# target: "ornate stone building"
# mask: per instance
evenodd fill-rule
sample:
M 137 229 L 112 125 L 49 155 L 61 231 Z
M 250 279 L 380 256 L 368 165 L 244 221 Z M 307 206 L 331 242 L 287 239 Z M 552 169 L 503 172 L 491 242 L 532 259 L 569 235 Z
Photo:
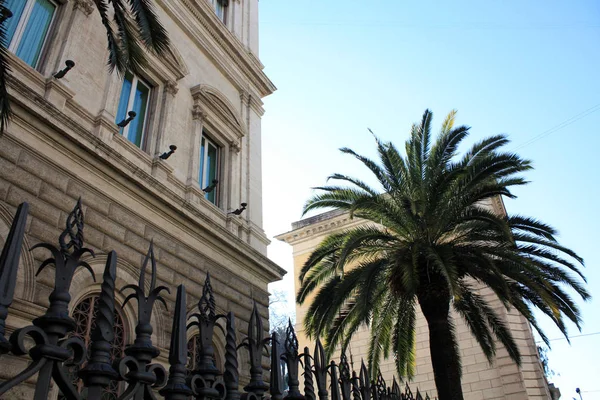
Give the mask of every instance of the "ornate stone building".
M 455 321 L 463 368 L 462 383 L 465 400 L 496 399 L 511 399 L 515 400 L 536 399 L 551 399 L 540 361 L 532 331 L 526 319 L 515 310 L 507 311 L 490 289 L 482 288 L 481 292 L 498 312 L 506 319 L 522 353 L 522 364 L 520 368 L 511 360 L 507 352 L 498 341 L 496 363 L 490 365 L 478 344 L 461 318 L 455 315 Z M 292 231 L 277 236 L 276 238 L 293 246 L 293 252 L 296 290 L 299 286 L 298 276 L 302 266 L 319 243 L 330 234 L 364 224 L 364 220 L 350 218 L 346 212 L 332 211 L 292 223 Z M 435 385 L 429 350 L 429 335 L 426 321 L 418 309 L 416 340 L 416 374 L 412 381 L 420 391 L 435 396 Z M 369 331 L 364 328 L 355 335 L 350 345 L 350 352 L 355 368 L 359 367 L 361 359 L 367 359 Z M 303 322 L 312 298 L 308 298 L 304 305 L 296 305 L 296 328 L 301 348 L 308 345 L 312 350 L 314 343 L 305 335 Z M 390 358 L 381 362 L 381 370 L 385 380 L 390 381 L 395 374 L 394 359 Z M 504 206 L 499 198 L 487 205 L 499 213 L 505 213 Z
M 96 258 L 87 260 L 97 276 L 96 283 L 84 269 L 76 272 L 71 289 L 71 312 L 81 325 L 76 334 L 87 337 L 107 251 L 118 251 L 117 288 L 137 282 L 143 258 L 152 240 L 158 265 L 158 283 L 173 289 L 167 297 L 168 310 L 158 304 L 153 317 L 153 341 L 161 351 L 159 361 L 165 362 L 176 286 L 185 282 L 190 306 L 198 302 L 206 275 L 209 271 L 219 310 L 235 311 L 242 334 L 255 299 L 264 318 L 268 318 L 268 283 L 281 279 L 285 271 L 266 258 L 267 238 L 262 228 L 261 147 L 261 118 L 264 112 L 261 99 L 275 90 L 258 58 L 258 0 L 155 0 L 156 10 L 172 41 L 172 51 L 162 59 L 151 55 L 142 75 L 108 73 L 106 34 L 92 0 L 5 0 L 14 15 L 8 20 L 9 62 L 13 73 L 8 86 L 15 116 L 0 140 L 0 243 L 4 242 L 16 206 L 23 201 L 30 202 L 30 213 L 14 303 L 8 321 L 8 333 L 43 314 L 54 279 L 50 267 L 34 277 L 39 262 L 48 255 L 43 250 L 27 251 L 41 241 L 56 243 L 67 216 L 81 195 L 85 217 L 85 243 L 96 252 Z M 119 322 L 118 343 L 131 343 L 136 321 L 133 303 L 118 307 Z M 22 360 L 0 364 L 0 380 L 12 375 Z M 60 80 L 52 76 L 71 59 L 76 65 Z M 138 115 L 124 127 L 116 125 L 126 119 L 132 110 Z M 173 145 L 178 149 L 166 159 L 159 157 Z M 189 348 L 193 357 L 195 342 L 191 330 Z M 116 298 L 121 306 L 125 296 L 117 291 Z M 222 355 L 216 354 L 216 364 L 222 363 Z M 29 397 L 25 386 L 23 397 Z

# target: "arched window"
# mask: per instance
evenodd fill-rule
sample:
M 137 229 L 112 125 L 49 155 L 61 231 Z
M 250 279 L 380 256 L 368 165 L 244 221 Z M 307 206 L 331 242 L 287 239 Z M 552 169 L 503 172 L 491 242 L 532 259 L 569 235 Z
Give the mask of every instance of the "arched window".
M 83 299 L 75 306 L 72 316 L 76 323 L 76 330 L 70 334 L 83 340 L 88 350 L 88 358 L 90 355 L 91 334 L 95 326 L 95 321 L 97 313 L 98 295 L 93 295 Z M 114 340 L 111 346 L 111 362 L 115 359 L 123 356 L 126 343 L 126 334 L 124 321 L 121 315 L 120 309 L 116 309 L 114 321 Z M 106 390 L 102 398 L 104 400 L 116 400 L 121 392 L 119 382 L 112 380 L 110 385 Z M 73 381 L 80 393 L 85 389 L 82 381 L 78 379 L 77 374 L 80 368 L 74 367 L 69 368 L 69 374 L 73 377 Z M 59 394 L 58 400 L 66 399 L 63 395 Z
M 200 362 L 201 342 L 199 334 L 196 334 L 188 340 L 188 369 L 195 370 Z M 218 350 L 213 341 L 213 346 L 214 352 L 213 361 L 215 365 L 218 370 L 223 371 L 219 354 Z

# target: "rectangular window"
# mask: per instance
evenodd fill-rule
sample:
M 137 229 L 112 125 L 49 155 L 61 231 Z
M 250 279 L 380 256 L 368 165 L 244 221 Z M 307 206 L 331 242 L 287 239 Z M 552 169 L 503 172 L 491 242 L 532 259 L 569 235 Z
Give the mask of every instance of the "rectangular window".
M 8 49 L 32 67 L 36 67 L 38 62 L 57 6 L 52 2 L 48 0 L 5 0 L 5 7 L 12 11 L 13 16 L 5 21 Z
M 227 14 L 228 0 L 211 0 L 212 3 L 215 9 L 216 14 L 221 21 L 226 24 L 227 20 Z
M 121 134 L 137 146 L 141 148 L 143 143 L 145 129 L 148 111 L 148 104 L 151 90 L 149 85 L 131 73 L 127 72 L 124 79 L 118 107 L 116 122 L 119 123 L 128 117 L 128 112 L 133 110 L 136 114 L 135 118 L 126 126 L 121 129 Z
M 207 137 L 203 135 L 201 140 L 199 174 L 199 182 L 202 189 L 206 191 L 205 198 L 217 206 L 218 199 L 219 187 L 218 182 L 219 180 L 219 164 L 220 148 Z

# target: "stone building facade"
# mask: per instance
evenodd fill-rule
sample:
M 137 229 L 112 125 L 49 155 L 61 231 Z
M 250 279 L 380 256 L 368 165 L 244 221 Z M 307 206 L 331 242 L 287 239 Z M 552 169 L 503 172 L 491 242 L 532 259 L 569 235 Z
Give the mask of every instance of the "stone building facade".
M 497 356 L 493 365 L 489 365 L 485 356 L 464 322 L 458 315 L 454 316 L 462 363 L 462 384 L 465 400 L 502 399 L 522 400 L 529 399 L 551 399 L 540 361 L 532 331 L 527 320 L 514 309 L 508 312 L 489 288 L 481 288 L 480 292 L 498 313 L 507 321 L 522 354 L 522 364 L 520 368 L 512 361 L 503 346 L 497 341 Z M 292 231 L 277 236 L 276 238 L 293 246 L 293 253 L 296 289 L 299 288 L 299 272 L 311 253 L 322 240 L 331 234 L 364 224 L 364 220 L 350 218 L 347 212 L 332 211 L 292 223 Z M 416 340 L 416 372 L 411 385 L 418 387 L 421 392 L 426 392 L 433 397 L 436 393 L 433 372 L 429 350 L 429 336 L 427 324 L 419 309 L 417 309 Z M 349 352 L 356 368 L 360 365 L 361 358 L 367 360 L 369 333 L 368 328 L 362 328 L 354 337 L 350 344 Z M 296 305 L 296 329 L 301 347 L 308 346 L 312 349 L 315 343 L 305 335 L 303 323 L 312 298 L 310 296 L 303 305 Z M 394 359 L 381 360 L 382 376 L 389 382 L 395 374 Z M 499 213 L 505 213 L 504 207 L 500 198 L 487 204 Z
M 262 98 L 275 91 L 258 58 L 258 0 L 154 0 L 155 8 L 173 43 L 169 54 L 161 58 L 151 55 L 142 76 L 110 74 L 107 68 L 106 34 L 92 0 L 6 0 L 14 15 L 8 24 L 9 62 L 13 73 L 8 85 L 15 116 L 0 140 L 0 244 L 4 242 L 17 205 L 25 200 L 31 204 L 15 297 L 7 323 L 8 333 L 44 313 L 53 284 L 52 267 L 35 277 L 36 268 L 47 255 L 43 250 L 27 251 L 41 241 L 56 243 L 78 198 L 82 198 L 85 220 L 85 244 L 96 252 L 96 258 L 87 260 L 96 274 L 96 283 L 84 269 L 76 272 L 71 289 L 71 310 L 77 318 L 88 318 L 100 286 L 107 251 L 114 250 L 118 253 L 117 289 L 138 281 L 143 258 L 152 240 L 158 265 L 158 283 L 173 289 L 166 297 L 168 309 L 157 304 L 153 318 L 153 341 L 161 351 L 159 362 L 166 362 L 176 285 L 186 283 L 190 311 L 201 295 L 206 273 L 210 273 L 219 311 L 234 311 L 242 335 L 255 299 L 264 318 L 268 319 L 268 283 L 281 279 L 285 272 L 265 256 L 268 240 L 262 228 L 261 137 Z M 136 321 L 133 302 L 122 308 L 124 295 L 117 291 L 124 343 L 132 343 Z M 0 380 L 12 375 L 22 360 L 0 364 Z M 66 59 L 76 64 L 61 80 L 52 75 L 64 67 Z M 137 111 L 137 117 L 124 129 L 116 125 L 131 111 Z M 173 145 L 178 148 L 167 160 L 158 157 Z M 248 204 L 239 216 L 230 211 L 243 208 L 241 203 Z M 194 332 L 190 330 L 190 350 L 194 349 Z M 26 386 L 18 389 L 28 398 Z M 223 355 L 217 354 L 218 365 Z

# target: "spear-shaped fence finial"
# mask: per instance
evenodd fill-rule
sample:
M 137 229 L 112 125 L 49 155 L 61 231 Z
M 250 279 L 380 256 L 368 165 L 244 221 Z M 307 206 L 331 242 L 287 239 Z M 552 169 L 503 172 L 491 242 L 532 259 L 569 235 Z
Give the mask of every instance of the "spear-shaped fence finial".
M 91 340 L 92 338 L 90 360 L 84 369 L 79 373 L 88 389 L 88 400 L 98 400 L 102 399 L 104 389 L 110 385 L 111 380 L 115 380 L 118 376 L 117 372 L 113 369 L 111 359 L 111 345 L 114 339 L 115 297 L 114 299 L 116 274 L 117 256 L 116 252 L 112 251 L 108 254 L 103 277 L 103 282 L 97 304 L 97 311 L 94 330 L 92 331 Z
M 169 362 L 170 366 L 169 373 L 169 377 L 166 386 L 160 390 L 160 394 L 164 396 L 166 400 L 187 400 L 192 393 L 186 382 L 187 369 L 186 368 L 187 361 L 186 316 L 186 291 L 184 285 L 178 285 L 177 292 L 175 310 L 175 314 L 173 322 L 170 347 L 169 352 Z
M 250 383 L 243 388 L 246 391 L 254 394 L 260 399 L 269 386 L 263 381 L 262 358 L 262 352 L 270 338 L 263 338 L 263 323 L 255 301 L 248 325 L 248 336 L 244 340 L 241 345 L 248 349 L 250 361 Z
M 314 354 L 314 370 L 318 392 L 319 400 L 328 400 L 327 379 L 327 368 L 328 366 L 323 346 L 319 338 L 317 338 Z
M 288 372 L 288 387 L 289 385 L 288 393 L 285 397 L 286 400 L 304 400 L 304 396 L 299 392 L 299 367 L 300 357 L 298 353 L 299 345 L 297 337 L 295 333 L 291 320 L 288 321 L 288 326 L 286 330 L 286 336 L 284 344 L 285 352 L 283 355 L 283 359 L 285 360 Z

